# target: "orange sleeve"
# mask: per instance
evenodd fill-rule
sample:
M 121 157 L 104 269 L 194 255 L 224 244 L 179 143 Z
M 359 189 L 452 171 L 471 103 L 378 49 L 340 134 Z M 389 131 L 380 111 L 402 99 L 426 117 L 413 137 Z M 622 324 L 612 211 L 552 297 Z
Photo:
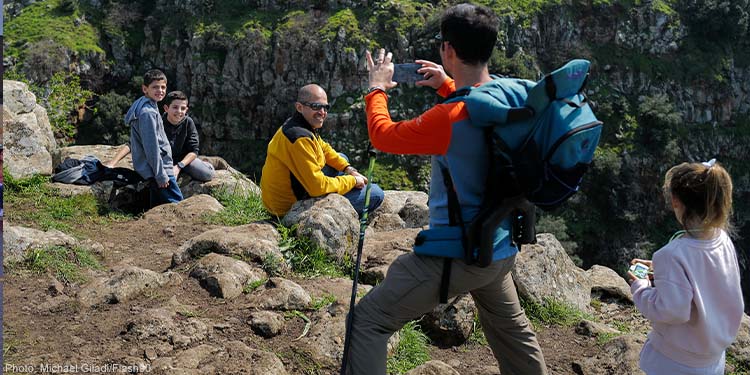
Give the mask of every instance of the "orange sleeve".
M 366 110 L 369 137 L 373 146 L 382 151 L 390 153 L 403 154 L 439 155 L 446 154 L 451 138 L 452 124 L 468 116 L 463 102 L 454 102 L 446 104 L 438 104 L 416 118 L 397 122 L 392 122 L 387 105 L 387 96 L 384 92 L 377 90 L 365 96 Z
M 452 78 L 448 77 L 437 90 L 437 94 L 444 98 L 456 91 L 455 81 Z

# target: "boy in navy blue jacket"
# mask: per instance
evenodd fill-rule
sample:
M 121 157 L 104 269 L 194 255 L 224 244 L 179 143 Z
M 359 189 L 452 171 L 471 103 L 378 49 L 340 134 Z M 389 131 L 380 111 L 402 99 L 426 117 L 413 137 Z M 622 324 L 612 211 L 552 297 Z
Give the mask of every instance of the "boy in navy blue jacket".
M 135 101 L 126 114 L 125 121 L 130 127 L 130 145 L 134 169 L 146 180 L 152 180 L 150 186 L 150 207 L 166 203 L 172 203 L 181 201 L 183 197 L 175 179 L 173 162 L 170 145 L 165 133 L 164 127 L 157 103 L 165 97 L 167 81 L 166 76 L 160 70 L 152 69 L 144 74 L 142 88 L 144 96 Z

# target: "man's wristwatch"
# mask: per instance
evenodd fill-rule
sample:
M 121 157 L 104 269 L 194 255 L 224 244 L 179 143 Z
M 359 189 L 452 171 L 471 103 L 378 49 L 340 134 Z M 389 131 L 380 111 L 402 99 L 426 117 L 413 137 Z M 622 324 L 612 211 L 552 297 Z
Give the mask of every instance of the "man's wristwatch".
M 177 163 L 177 165 L 180 169 L 184 169 L 185 165 L 182 161 L 181 161 Z
M 369 88 L 367 92 L 368 95 L 374 91 L 381 91 L 385 93 L 387 91 L 381 86 L 373 86 Z

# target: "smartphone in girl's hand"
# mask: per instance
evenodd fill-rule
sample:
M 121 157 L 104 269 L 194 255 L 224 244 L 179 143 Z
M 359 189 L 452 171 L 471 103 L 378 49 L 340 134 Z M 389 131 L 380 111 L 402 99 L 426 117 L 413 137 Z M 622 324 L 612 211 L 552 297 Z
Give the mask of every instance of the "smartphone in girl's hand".
M 648 279 L 649 267 L 641 263 L 634 263 L 636 264 L 631 265 L 629 269 L 630 272 L 638 278 L 641 279 Z

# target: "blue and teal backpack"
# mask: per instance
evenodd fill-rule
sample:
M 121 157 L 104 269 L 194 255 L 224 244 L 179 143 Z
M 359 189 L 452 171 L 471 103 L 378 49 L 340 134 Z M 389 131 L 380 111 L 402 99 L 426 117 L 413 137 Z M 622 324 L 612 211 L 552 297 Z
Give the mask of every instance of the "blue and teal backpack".
M 589 73 L 590 62 L 586 60 L 573 60 L 536 82 L 512 78 L 497 78 L 495 82 L 477 87 L 463 87 L 447 98 L 444 102 L 465 101 L 472 123 L 484 124 L 486 144 L 489 149 L 489 170 L 483 208 L 465 231 L 464 261 L 486 267 L 491 263 L 495 231 L 507 215 L 513 215 L 512 241 L 517 246 L 535 242 L 535 206 L 549 210 L 557 207 L 578 191 L 583 177 L 591 163 L 602 132 L 602 122 L 597 119 L 589 102 L 583 92 Z M 506 96 L 512 95 L 526 104 L 522 107 L 512 107 L 498 100 L 498 89 Z M 451 188 L 449 192 L 449 211 L 460 211 L 455 191 Z M 443 171 L 447 184 L 451 184 L 449 171 Z

